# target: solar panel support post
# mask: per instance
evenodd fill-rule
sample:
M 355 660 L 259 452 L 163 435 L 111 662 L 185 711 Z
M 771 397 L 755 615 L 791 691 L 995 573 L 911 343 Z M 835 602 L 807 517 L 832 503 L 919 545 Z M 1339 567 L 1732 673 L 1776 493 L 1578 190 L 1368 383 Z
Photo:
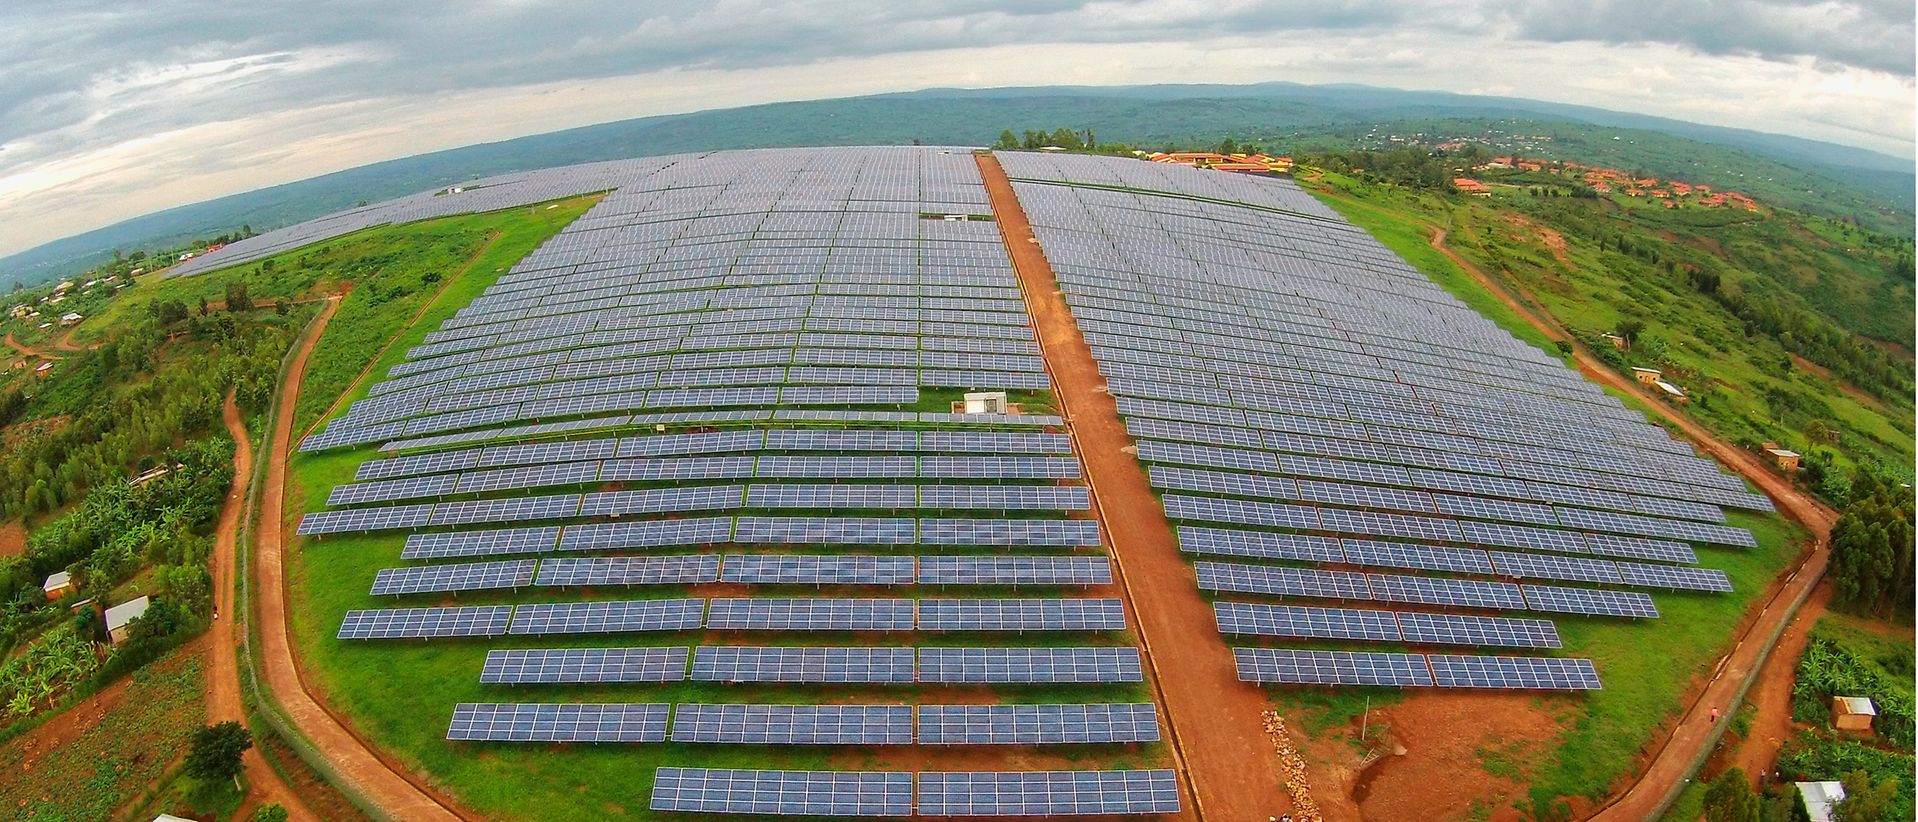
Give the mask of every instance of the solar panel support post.
M 1361 740 L 1362 742 L 1366 740 L 1369 723 L 1369 707 L 1370 697 L 1368 693 L 1365 700 L 1364 709 L 1362 713 Z

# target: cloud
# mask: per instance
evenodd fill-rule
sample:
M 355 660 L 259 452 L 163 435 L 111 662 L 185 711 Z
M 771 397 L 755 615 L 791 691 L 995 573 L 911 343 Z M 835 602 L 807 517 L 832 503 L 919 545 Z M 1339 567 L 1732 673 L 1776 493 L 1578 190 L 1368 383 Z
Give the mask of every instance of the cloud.
M 1348 82 L 1469 92 L 1483 90 L 1815 137 L 1909 155 L 1912 149 L 1913 8 L 1885 0 L 1802 3 L 1762 0 L 1684 3 L 1529 0 L 1274 3 L 1249 0 L 987 0 L 926 2 L 717 0 L 695 4 L 418 0 L 396 15 L 389 1 L 231 4 L 197 0 L 131 4 L 0 4 L 0 254 L 152 210 L 402 155 L 628 117 L 752 103 L 941 86 L 1293 81 Z

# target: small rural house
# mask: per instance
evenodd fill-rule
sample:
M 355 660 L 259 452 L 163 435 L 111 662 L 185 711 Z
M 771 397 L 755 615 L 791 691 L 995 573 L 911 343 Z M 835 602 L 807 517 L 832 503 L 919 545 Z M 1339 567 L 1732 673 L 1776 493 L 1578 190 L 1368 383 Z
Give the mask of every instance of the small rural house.
M 1609 343 L 1616 349 L 1621 350 L 1625 350 L 1629 348 L 1628 341 L 1623 337 L 1617 334 L 1611 333 L 1605 333 L 1600 336 Z
M 83 316 L 77 313 L 69 312 L 62 315 L 60 319 L 60 325 L 64 327 L 69 327 L 77 324 L 83 320 Z
M 1772 457 L 1780 469 L 1789 473 L 1797 471 L 1800 466 L 1801 454 L 1784 448 L 1772 447 L 1767 449 L 1767 453 Z
M 111 645 L 119 645 L 125 642 L 129 635 L 130 624 L 145 613 L 151 604 L 149 596 L 142 596 L 136 599 L 106 609 L 104 619 Z
M 1658 369 L 1641 367 L 1632 367 L 1633 377 L 1642 385 L 1650 386 L 1659 381 L 1663 375 Z
M 1833 726 L 1840 730 L 1870 732 L 1876 713 L 1874 703 L 1867 697 L 1834 696 L 1832 702 Z
M 1846 798 L 1846 794 L 1841 782 L 1835 781 L 1823 781 L 1821 782 L 1799 782 L 1795 783 L 1807 817 L 1812 822 L 1833 822 L 1833 806 Z
M 73 592 L 75 588 L 70 572 L 63 570 L 49 575 L 43 583 L 43 592 L 46 598 L 50 601 L 59 599 Z
M 1689 398 L 1681 388 L 1669 382 L 1662 380 L 1656 380 L 1653 384 L 1666 399 L 1676 404 L 1683 405 L 1689 403 Z

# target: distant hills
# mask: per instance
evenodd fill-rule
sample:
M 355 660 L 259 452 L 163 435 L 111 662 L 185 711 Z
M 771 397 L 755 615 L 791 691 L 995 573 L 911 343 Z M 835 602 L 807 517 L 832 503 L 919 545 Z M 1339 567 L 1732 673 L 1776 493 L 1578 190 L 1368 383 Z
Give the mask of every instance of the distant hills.
M 1519 99 L 1335 85 L 1272 84 L 948 89 L 758 106 L 620 121 L 392 160 L 146 215 L 0 258 L 0 284 L 38 283 L 110 260 L 112 250 L 152 249 L 228 232 L 246 223 L 261 231 L 351 207 L 489 174 L 584 162 L 691 151 L 780 146 L 925 143 L 985 145 L 1005 129 L 1091 129 L 1099 140 L 1145 145 L 1214 143 L 1227 136 L 1279 151 L 1345 146 L 1374 132 L 1448 134 L 1489 129 L 1551 137 L 1540 153 L 1739 189 L 1767 201 L 1909 236 L 1914 208 L 1914 163 L 1870 151 L 1798 138 L 1586 107 Z

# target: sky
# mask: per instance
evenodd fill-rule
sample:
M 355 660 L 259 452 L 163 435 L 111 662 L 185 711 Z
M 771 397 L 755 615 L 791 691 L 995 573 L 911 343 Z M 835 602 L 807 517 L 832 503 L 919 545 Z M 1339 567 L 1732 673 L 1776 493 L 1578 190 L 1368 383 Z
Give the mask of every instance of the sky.
M 0 256 L 161 209 L 403 156 L 626 118 L 764 103 L 938 87 L 1262 82 L 1343 83 L 1533 98 L 1807 137 L 1908 157 L 1914 155 L 1914 10 L 1912 0 L 1446 0 L 1263 2 L 1256 0 L 912 0 L 709 0 L 699 3 L 634 0 L 445 0 L 215 3 L 196 0 L 6 0 L 0 4 Z

